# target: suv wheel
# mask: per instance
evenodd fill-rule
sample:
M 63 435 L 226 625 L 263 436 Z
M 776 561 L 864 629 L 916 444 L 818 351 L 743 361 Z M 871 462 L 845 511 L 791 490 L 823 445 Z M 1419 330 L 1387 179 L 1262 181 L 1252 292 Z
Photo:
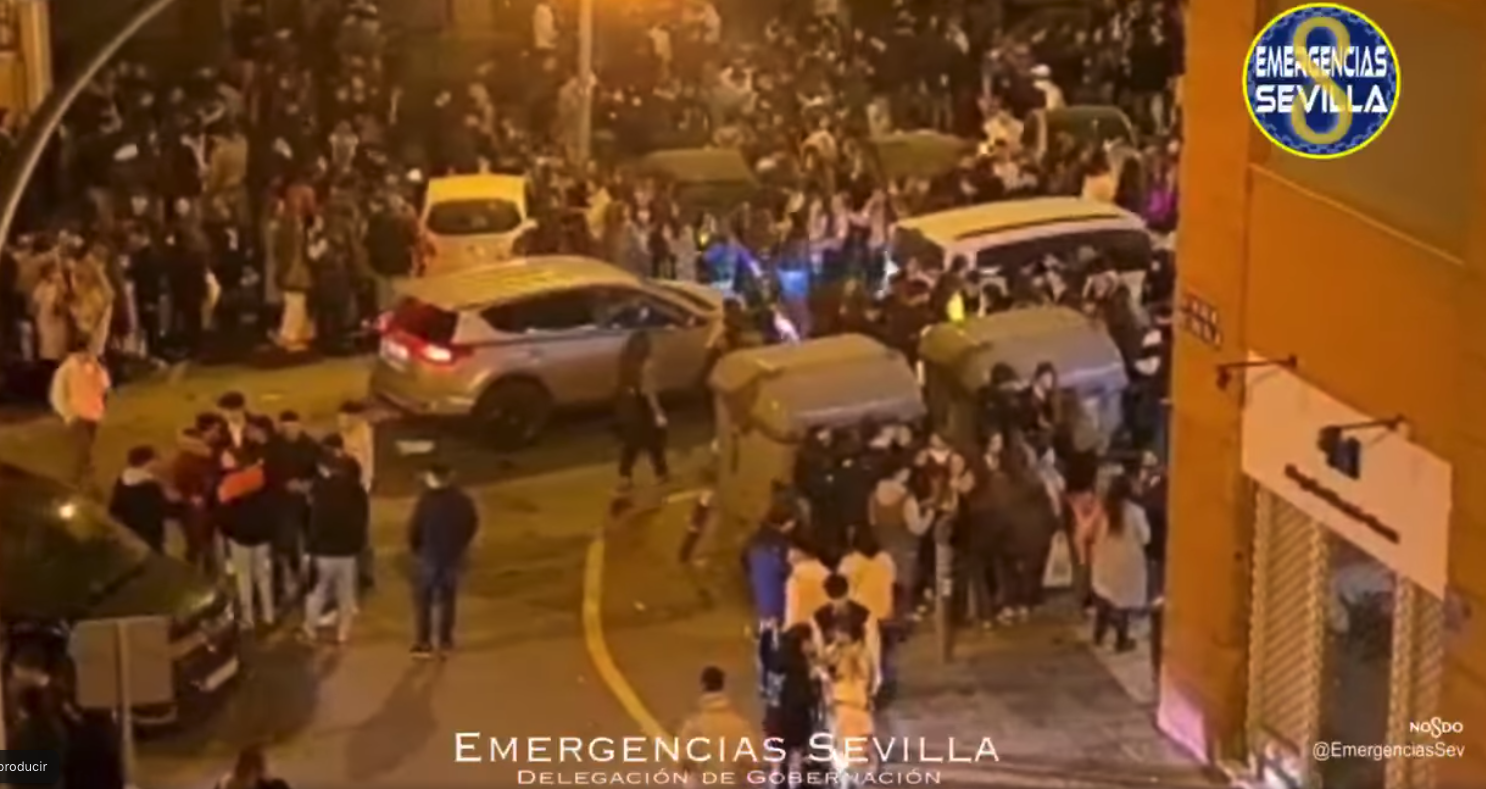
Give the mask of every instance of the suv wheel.
M 536 382 L 524 380 L 501 381 L 490 387 L 480 398 L 475 408 L 475 416 L 485 434 L 500 448 L 516 448 L 532 444 L 548 425 L 553 409 L 551 397 L 543 387 Z

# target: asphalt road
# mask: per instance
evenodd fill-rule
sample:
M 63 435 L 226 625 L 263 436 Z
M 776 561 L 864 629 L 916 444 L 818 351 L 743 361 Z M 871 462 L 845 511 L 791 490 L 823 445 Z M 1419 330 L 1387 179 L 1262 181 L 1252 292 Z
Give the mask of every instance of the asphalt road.
M 455 759 L 455 733 L 474 732 L 483 737 L 623 737 L 643 734 L 595 672 L 583 632 L 584 566 L 591 540 L 609 518 L 615 479 L 613 442 L 601 419 L 579 419 L 560 424 L 540 445 L 505 456 L 482 447 L 457 426 L 393 420 L 381 422 L 373 531 L 378 560 L 378 589 L 364 604 L 351 643 L 340 649 L 305 647 L 284 631 L 264 638 L 247 652 L 245 675 L 216 712 L 203 721 L 141 745 L 137 785 L 172 789 L 210 786 L 243 745 L 266 744 L 275 770 L 300 787 L 484 787 L 517 785 L 519 769 L 566 772 L 594 767 L 572 764 L 459 763 Z M 101 432 L 97 457 L 101 484 L 115 476 L 127 447 L 144 443 L 168 448 L 177 429 L 228 389 L 243 391 L 257 412 L 299 411 L 313 429 L 327 427 L 339 403 L 364 394 L 365 366 L 354 358 L 277 371 L 204 369 L 120 391 Z M 482 528 L 462 594 L 456 655 L 443 663 L 410 660 L 411 600 L 405 565 L 405 523 L 427 455 L 399 451 L 430 441 L 435 456 L 452 466 L 480 504 Z M 57 422 L 43 418 L 0 426 L 0 459 L 52 474 L 65 467 Z M 673 418 L 675 456 L 684 467 L 711 438 L 700 408 Z

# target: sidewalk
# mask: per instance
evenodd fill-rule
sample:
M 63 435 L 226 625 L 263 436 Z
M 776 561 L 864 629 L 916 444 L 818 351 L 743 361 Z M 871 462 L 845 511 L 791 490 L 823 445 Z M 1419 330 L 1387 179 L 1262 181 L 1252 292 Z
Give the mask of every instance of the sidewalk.
M 1066 785 L 1208 786 L 1203 769 L 1154 728 L 1154 699 L 1147 650 L 1118 656 L 1089 648 L 1084 626 L 1061 621 L 1035 622 L 1012 631 L 960 631 L 949 664 L 940 663 L 932 630 L 926 627 L 901 648 L 899 696 L 884 715 L 884 734 L 923 740 L 930 756 L 941 755 L 951 740 L 959 757 L 972 756 L 985 737 L 997 751 L 999 763 L 944 765 L 945 781 L 967 780 L 966 771 L 1011 780 L 1058 777 Z M 751 621 L 742 583 L 738 547 L 745 535 L 707 535 L 692 566 L 683 566 L 677 556 L 691 504 L 678 502 L 636 516 L 610 534 L 607 560 L 604 615 L 606 635 L 617 663 L 656 718 L 671 726 L 684 719 L 696 697 L 695 672 L 706 664 L 719 665 L 732 676 L 733 698 L 745 715 L 757 715 L 753 658 L 746 630 Z

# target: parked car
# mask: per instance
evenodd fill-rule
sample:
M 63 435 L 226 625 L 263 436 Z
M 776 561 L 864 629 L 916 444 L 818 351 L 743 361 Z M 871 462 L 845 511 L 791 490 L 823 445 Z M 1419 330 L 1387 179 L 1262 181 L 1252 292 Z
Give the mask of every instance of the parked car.
M 531 257 L 402 283 L 392 311 L 381 321 L 381 347 L 370 378 L 370 394 L 402 411 L 427 416 L 474 417 L 499 444 L 518 445 L 534 441 L 558 409 L 606 403 L 617 395 L 619 352 L 633 331 L 650 331 L 659 386 L 667 393 L 701 389 L 710 359 L 707 344 L 721 318 L 723 296 L 704 285 L 641 278 L 605 262 L 578 256 Z
M 172 704 L 136 706 L 134 719 L 143 727 L 161 727 L 182 719 L 184 711 L 213 700 L 240 674 L 238 621 L 229 595 L 188 564 L 155 552 L 116 522 L 99 503 L 60 483 L 7 464 L 0 464 L 0 618 L 10 647 L 29 642 L 40 645 L 49 654 L 65 658 L 71 627 L 85 620 L 156 616 L 169 618 L 176 696 Z
M 421 211 L 421 229 L 425 239 L 423 269 L 426 273 L 443 273 L 479 265 L 509 260 L 513 257 L 517 239 L 533 226 L 527 202 L 527 181 L 524 177 L 492 174 L 475 174 L 433 178 L 427 184 Z

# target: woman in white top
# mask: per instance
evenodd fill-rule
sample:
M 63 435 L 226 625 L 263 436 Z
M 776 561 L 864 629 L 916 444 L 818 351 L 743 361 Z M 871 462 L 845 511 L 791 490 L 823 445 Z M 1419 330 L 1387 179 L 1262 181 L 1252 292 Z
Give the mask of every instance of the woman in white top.
M 1144 511 L 1133 499 L 1132 483 L 1128 476 L 1121 475 L 1112 480 L 1105 499 L 1105 517 L 1099 523 L 1098 531 L 1093 536 L 1091 567 L 1091 583 L 1096 605 L 1093 638 L 1095 646 L 1101 646 L 1112 628 L 1116 634 L 1115 651 L 1120 652 L 1132 650 L 1135 645 L 1129 634 L 1129 622 L 1131 613 L 1146 606 L 1148 593 L 1146 547 L 1150 540 L 1150 528 Z

